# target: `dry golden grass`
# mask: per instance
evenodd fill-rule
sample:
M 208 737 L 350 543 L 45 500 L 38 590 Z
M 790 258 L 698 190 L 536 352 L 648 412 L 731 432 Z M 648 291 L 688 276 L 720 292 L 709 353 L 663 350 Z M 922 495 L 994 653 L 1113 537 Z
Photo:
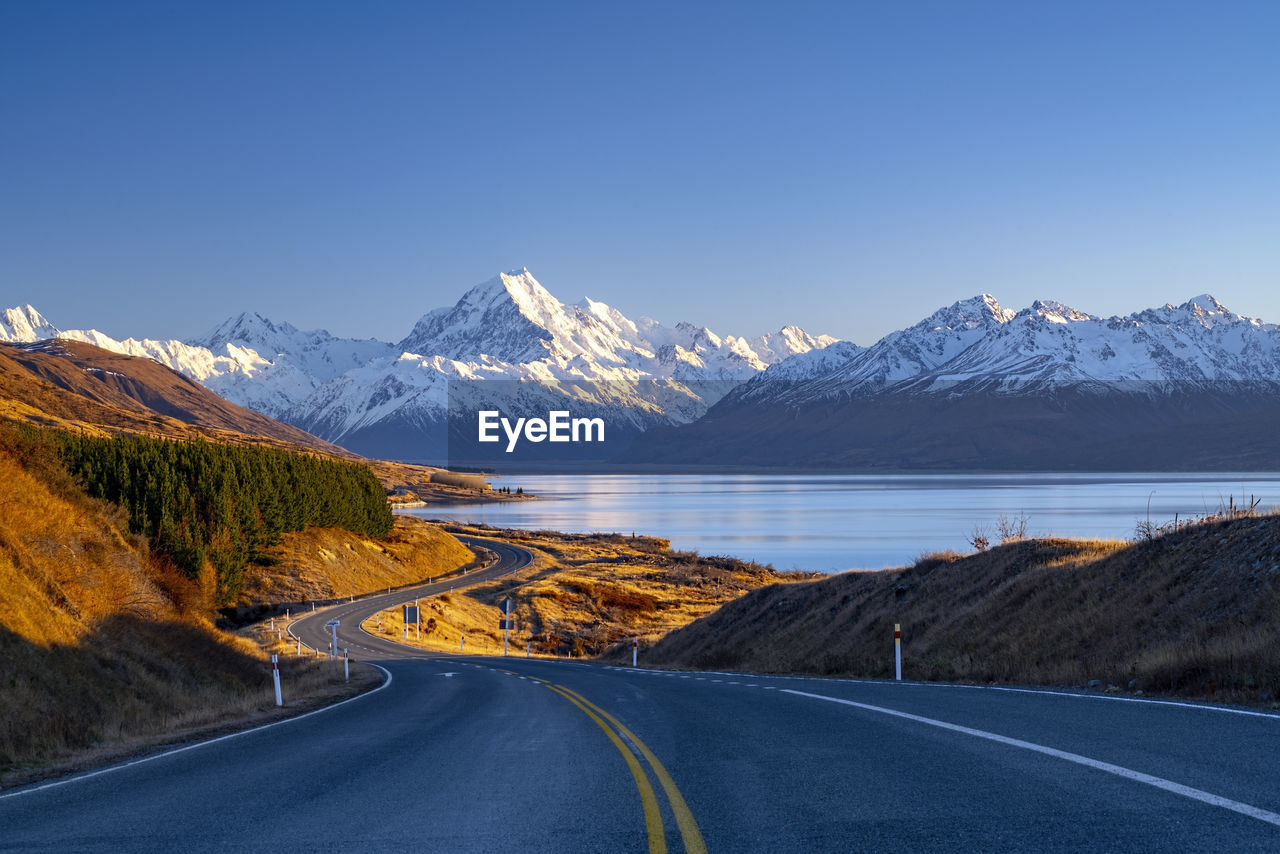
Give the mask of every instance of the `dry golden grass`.
M 1274 704 L 1280 692 L 1280 516 L 1266 516 L 1203 524 L 1143 543 L 1040 539 L 1013 543 L 970 556 L 923 556 L 914 566 L 897 570 L 843 573 L 806 584 L 760 589 L 662 640 L 645 659 L 655 665 L 876 677 L 892 675 L 894 622 L 903 624 L 904 678 L 1081 686 L 1095 679 L 1105 688 Z
M 149 745 L 276 713 L 267 655 L 255 643 L 216 630 L 205 616 L 205 594 L 196 583 L 150 557 L 143 539 L 127 534 L 121 514 L 79 492 L 44 449 L 24 444 L 0 430 L 0 785 L 6 786 L 91 762 L 100 762 Z M 309 695 L 337 689 L 305 666 L 289 673 L 296 676 L 291 712 Z
M 581 535 L 458 527 L 448 530 L 509 540 L 535 553 L 535 563 L 513 576 L 463 589 L 422 602 L 422 647 L 456 653 L 465 634 L 467 652 L 501 652 L 500 602 L 510 595 L 516 628 L 510 634 L 511 649 L 523 655 L 527 643 L 535 655 L 599 655 L 615 647 L 629 649 L 633 637 L 646 647 L 674 628 L 685 625 L 755 588 L 809 577 L 729 558 L 702 557 L 690 552 L 672 552 L 664 539 L 615 535 Z M 365 623 L 365 628 L 384 635 L 399 640 L 404 636 L 400 610 L 396 607 Z
M 285 534 L 281 543 L 269 549 L 270 566 L 252 565 L 247 569 L 245 584 L 238 603 L 243 606 L 307 601 L 362 594 L 413 583 L 448 573 L 474 561 L 475 555 L 451 535 L 424 521 L 413 517 L 397 516 L 391 533 L 386 540 L 371 540 L 341 529 L 310 529 Z

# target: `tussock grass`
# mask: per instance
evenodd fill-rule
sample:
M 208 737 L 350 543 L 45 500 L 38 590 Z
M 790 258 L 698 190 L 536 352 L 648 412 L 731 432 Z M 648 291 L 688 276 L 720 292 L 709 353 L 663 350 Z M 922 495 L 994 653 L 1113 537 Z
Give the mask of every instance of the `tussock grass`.
M 928 554 L 911 567 L 896 570 L 844 573 L 808 583 L 759 589 L 663 639 L 645 656 L 648 663 L 668 666 L 873 677 L 892 676 L 894 622 L 903 624 L 904 678 L 1081 686 L 1096 681 L 1096 687 L 1275 704 L 1280 689 L 1280 517 L 1270 515 L 1211 521 L 1136 543 L 1047 538 L 1014 542 L 972 555 Z

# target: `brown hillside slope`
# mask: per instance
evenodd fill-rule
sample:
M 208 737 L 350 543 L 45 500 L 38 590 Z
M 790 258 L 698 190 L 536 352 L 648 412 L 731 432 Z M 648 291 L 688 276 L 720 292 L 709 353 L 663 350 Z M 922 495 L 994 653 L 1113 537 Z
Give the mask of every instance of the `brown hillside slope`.
M 96 428 L 108 432 L 129 431 L 176 438 L 199 436 L 219 440 L 283 445 L 348 457 L 354 455 L 301 430 L 225 400 L 192 380 L 152 360 L 113 353 L 87 344 L 62 339 L 27 345 L 0 344 L 0 414 L 41 425 L 68 428 Z
M 924 559 L 908 569 L 840 574 L 809 583 L 761 589 L 664 638 L 644 659 L 657 665 L 875 677 L 892 676 L 894 622 L 902 623 L 905 679 L 1081 685 L 1091 680 L 1135 690 L 1275 703 L 1280 686 L 1280 516 L 1265 516 L 1199 525 L 1138 544 L 1049 539 L 1018 542 L 972 556 Z

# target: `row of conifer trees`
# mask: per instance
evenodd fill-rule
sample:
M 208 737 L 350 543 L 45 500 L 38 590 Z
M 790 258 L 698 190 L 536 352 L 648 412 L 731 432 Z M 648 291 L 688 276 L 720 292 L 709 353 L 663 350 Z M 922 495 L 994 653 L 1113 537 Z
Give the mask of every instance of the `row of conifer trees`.
M 131 531 L 148 536 L 152 548 L 195 579 L 207 560 L 216 572 L 218 603 L 230 603 L 242 587 L 245 568 L 252 561 L 269 562 L 265 549 L 277 542 L 283 532 L 300 530 L 308 526 L 339 527 L 374 538 L 384 538 L 392 527 L 392 516 L 382 487 L 366 465 L 277 449 L 201 441 L 176 441 L 129 435 L 106 438 L 59 434 L 59 451 L 70 473 L 82 482 L 91 495 L 120 505 L 129 511 Z

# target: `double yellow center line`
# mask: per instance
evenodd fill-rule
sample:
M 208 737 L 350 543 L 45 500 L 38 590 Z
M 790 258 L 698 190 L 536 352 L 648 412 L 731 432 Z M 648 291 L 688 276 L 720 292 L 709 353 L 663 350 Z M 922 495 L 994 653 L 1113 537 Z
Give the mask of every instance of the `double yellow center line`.
M 666 797 L 679 830 L 684 850 L 689 854 L 706 854 L 707 849 L 695 819 L 674 781 L 655 754 L 633 733 L 613 716 L 579 694 L 563 686 L 532 677 L 527 678 L 545 685 L 571 702 L 597 724 L 622 755 L 630 770 L 641 798 L 648 837 L 650 854 L 665 854 L 668 850 L 658 798 L 649 777 L 640 761 L 641 756 L 654 774 Z

